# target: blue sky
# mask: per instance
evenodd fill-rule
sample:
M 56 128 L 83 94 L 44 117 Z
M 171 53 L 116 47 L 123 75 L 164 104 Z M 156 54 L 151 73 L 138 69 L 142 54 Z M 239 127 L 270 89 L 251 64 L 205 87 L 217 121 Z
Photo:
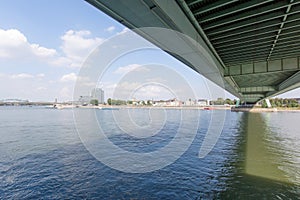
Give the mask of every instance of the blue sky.
M 17 1 L 1 0 L 0 6 L 0 99 L 13 98 L 28 99 L 34 101 L 52 101 L 56 97 L 60 101 L 64 101 L 71 100 L 73 96 L 73 87 L 82 65 L 91 52 L 99 45 L 110 38 L 126 31 L 126 28 L 89 4 L 85 1 L 63 0 L 41 1 L 39 0 Z M 107 70 L 105 75 L 100 79 L 98 84 L 104 89 L 106 98 L 111 97 L 116 86 L 127 73 L 139 67 L 153 63 L 170 66 L 188 82 L 192 87 L 195 93 L 196 98 L 234 97 L 214 85 L 195 72 L 162 51 L 156 49 L 152 50 L 142 50 L 126 56 L 116 62 Z M 153 99 L 168 98 L 172 96 L 162 88 L 152 87 L 147 86 L 144 90 L 140 90 L 136 98 Z M 166 84 L 172 85 L 177 81 L 169 79 Z M 297 96 L 298 91 L 294 91 L 292 95 Z

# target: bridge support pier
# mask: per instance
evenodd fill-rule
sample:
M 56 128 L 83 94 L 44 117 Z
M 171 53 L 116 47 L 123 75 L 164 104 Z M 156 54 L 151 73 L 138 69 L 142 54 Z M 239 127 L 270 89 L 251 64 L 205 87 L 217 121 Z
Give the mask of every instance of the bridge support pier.
M 269 99 L 268 98 L 266 99 L 265 100 L 268 108 L 271 108 L 272 106 Z
M 247 104 L 247 102 L 243 105 L 239 106 L 237 102 L 236 106 L 231 108 L 231 111 L 238 112 L 276 112 L 277 110 L 276 108 L 272 108 L 272 106 L 269 99 L 265 99 L 267 106 L 267 108 L 261 108 L 255 107 L 255 104 Z
M 236 105 L 234 106 L 238 107 L 240 104 L 240 100 L 239 98 L 236 102 Z

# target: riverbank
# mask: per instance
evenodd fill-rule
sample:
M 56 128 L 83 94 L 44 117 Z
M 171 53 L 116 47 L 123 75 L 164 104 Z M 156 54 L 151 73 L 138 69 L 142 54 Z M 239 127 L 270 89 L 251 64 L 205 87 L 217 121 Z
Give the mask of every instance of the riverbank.
M 280 111 L 281 113 L 281 111 L 286 112 L 300 112 L 300 107 L 296 108 L 286 108 L 280 107 L 276 109 L 278 110 L 276 111 Z
M 103 108 L 111 108 L 128 109 L 176 109 L 180 110 L 187 109 L 204 110 L 229 110 L 232 108 L 228 106 L 124 106 L 113 106 L 105 105 L 107 106 L 103 106 Z
M 186 109 L 205 110 L 229 110 L 232 108 L 229 106 L 146 106 L 148 105 L 143 106 L 139 106 L 119 105 L 97 105 L 99 106 L 88 105 L 84 106 L 80 105 L 71 105 L 57 104 L 54 106 L 52 106 L 52 108 L 59 109 L 68 109 L 72 108 L 89 109 L 176 109 L 181 110 Z
M 231 111 L 236 112 L 277 112 L 277 109 L 275 108 L 265 108 L 249 107 L 233 107 L 232 106 Z
M 281 107 L 273 108 L 268 108 L 252 107 L 233 107 L 232 106 L 231 111 L 236 112 L 300 112 L 300 109 L 298 108 L 285 108 Z
M 50 109 L 72 109 L 76 108 L 83 109 L 115 109 L 164 109 L 191 110 L 230 110 L 234 112 L 300 112 L 300 107 L 296 108 L 288 108 L 280 107 L 276 108 L 246 107 L 237 107 L 237 108 L 233 106 L 221 106 L 217 105 L 213 106 L 146 106 L 148 105 L 140 106 L 118 105 L 97 105 L 99 106 L 87 105 L 83 106 L 83 105 L 61 104 L 57 103 L 59 104 L 51 105 L 41 105 L 44 107 Z M 28 106 L 26 105 L 4 105 L 0 107 L 10 106 L 8 107 L 15 106 Z M 42 106 L 40 105 L 29 105 L 30 107 L 35 106 Z

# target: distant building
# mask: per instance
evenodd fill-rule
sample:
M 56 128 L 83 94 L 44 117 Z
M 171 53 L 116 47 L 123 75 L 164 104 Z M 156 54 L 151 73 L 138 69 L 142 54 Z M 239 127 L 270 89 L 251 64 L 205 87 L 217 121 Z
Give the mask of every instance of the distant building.
M 1 103 L 13 103 L 11 104 L 18 103 L 28 103 L 29 101 L 29 100 L 15 99 L 2 99 L 4 100 L 0 100 Z
M 23 105 L 28 105 L 29 103 L 29 101 L 28 100 L 16 99 L 2 99 L 4 100 L 0 100 L 0 105 L 12 105 L 16 106 Z
M 174 99 L 164 100 L 154 101 L 150 101 L 150 105 L 151 104 L 154 106 L 173 106 L 171 107 L 176 106 L 182 106 L 183 103 L 175 98 Z
M 96 100 L 94 99 L 98 100 L 99 105 L 104 103 L 104 91 L 100 88 L 95 88 L 91 91 L 91 95 L 87 96 L 80 96 L 79 100 L 78 101 L 79 104 L 83 105 L 87 105 L 91 103 L 91 100 Z
M 166 106 L 166 101 L 162 100 L 158 100 L 160 101 L 153 101 L 153 104 L 151 105 L 156 106 Z
M 180 101 L 175 98 L 173 99 L 171 99 L 167 101 L 167 105 L 172 106 L 181 106 L 182 105 L 181 101 Z
M 100 88 L 94 88 L 91 92 L 91 99 L 97 99 L 99 104 L 103 104 L 104 102 L 104 91 Z
M 186 106 L 194 106 L 195 104 L 196 103 L 192 100 L 190 99 L 184 102 L 185 107 Z
M 200 106 L 205 106 L 209 105 L 209 104 L 208 100 L 204 99 L 198 99 L 197 101 L 197 105 Z
M 90 104 L 91 98 L 92 100 L 91 96 L 80 96 L 79 101 L 80 104 L 82 105 L 86 105 Z

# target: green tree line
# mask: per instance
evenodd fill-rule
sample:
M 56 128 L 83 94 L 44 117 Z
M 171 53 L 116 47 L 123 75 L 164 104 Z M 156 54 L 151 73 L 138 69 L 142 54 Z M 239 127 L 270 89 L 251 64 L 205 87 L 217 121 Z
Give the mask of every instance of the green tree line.
M 230 105 L 234 105 L 236 104 L 236 100 L 234 99 L 235 100 L 228 99 L 230 98 L 225 99 L 221 98 L 217 98 L 217 100 L 211 101 L 210 102 L 211 105 L 222 105 L 226 104 Z
M 298 107 L 299 105 L 298 101 L 295 99 L 290 99 L 284 98 L 286 99 L 280 98 L 273 98 L 275 99 L 270 99 L 270 103 L 272 107 Z M 263 108 L 267 108 L 268 107 L 266 102 L 264 99 L 262 102 L 262 106 Z
M 132 105 L 133 103 L 133 101 L 131 100 L 123 100 L 108 98 L 107 100 L 107 104 L 110 105 Z M 141 104 L 144 105 L 148 105 L 148 106 L 152 105 L 151 101 L 149 100 L 145 101 L 141 101 Z
M 128 102 L 124 100 L 120 100 L 116 99 L 118 100 L 109 98 L 107 100 L 107 104 L 110 105 L 126 105 L 127 103 Z

